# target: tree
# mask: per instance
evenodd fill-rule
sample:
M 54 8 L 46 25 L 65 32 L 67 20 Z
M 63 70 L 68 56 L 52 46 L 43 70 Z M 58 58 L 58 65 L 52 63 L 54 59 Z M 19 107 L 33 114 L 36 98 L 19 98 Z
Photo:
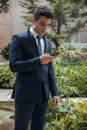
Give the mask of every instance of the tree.
M 73 34 L 77 33 L 80 29 L 85 27 L 87 24 L 87 10 L 83 10 L 87 7 L 87 2 L 84 0 L 52 0 L 50 3 L 50 0 L 47 1 L 49 1 L 51 6 L 54 11 L 54 18 L 53 22 L 52 27 L 55 32 L 56 36 L 55 34 L 54 39 L 56 38 L 57 44 L 56 42 L 57 47 L 60 43 L 62 43 L 67 40 L 69 40 L 72 36 Z M 62 26 L 66 27 L 65 28 L 65 30 L 62 30 Z M 71 25 L 72 23 L 72 27 Z
M 56 34 L 60 34 L 61 32 L 61 27 L 63 24 L 66 25 L 67 17 L 70 11 L 70 8 L 69 3 L 64 0 L 60 1 L 62 0 L 58 0 L 58 1 L 53 2 L 55 1 L 51 2 L 51 7 L 53 8 L 54 12 L 54 18 L 53 27 L 55 27 L 54 31 L 55 31 Z
M 3 12 L 7 13 L 9 9 L 8 7 L 9 7 L 8 1 L 10 0 L 0 0 L 0 13 L 5 13 Z
M 37 6 L 38 2 L 38 0 L 25 0 L 24 2 L 20 1 L 18 2 L 20 2 L 20 6 L 21 6 L 27 10 L 23 13 L 27 14 L 24 16 L 23 15 L 24 21 L 24 25 L 28 27 L 30 27 L 32 23 L 31 20 L 31 18 Z

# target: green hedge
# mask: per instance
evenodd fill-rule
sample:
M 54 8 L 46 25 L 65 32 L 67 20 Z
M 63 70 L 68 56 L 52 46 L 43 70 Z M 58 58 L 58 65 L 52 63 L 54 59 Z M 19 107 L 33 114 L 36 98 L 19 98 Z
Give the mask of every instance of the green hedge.
M 0 65 L 0 88 L 13 88 L 14 78 L 15 78 L 15 74 L 11 72 L 8 66 L 9 65 Z
M 66 96 L 64 97 L 68 96 L 67 97 L 71 96 L 73 97 L 78 96 L 83 97 L 87 97 L 87 67 L 86 63 L 85 65 L 79 65 L 73 66 L 69 65 L 65 66 L 64 65 L 60 65 L 56 62 L 54 62 L 54 67 L 56 78 L 56 80 L 59 92 L 59 95 Z

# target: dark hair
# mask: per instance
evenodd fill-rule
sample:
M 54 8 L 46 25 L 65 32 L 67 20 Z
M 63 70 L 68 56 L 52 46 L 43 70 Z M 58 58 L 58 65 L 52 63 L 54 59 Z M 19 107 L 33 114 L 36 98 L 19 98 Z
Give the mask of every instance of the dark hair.
M 53 18 L 53 14 L 51 10 L 49 10 L 51 9 L 46 6 L 40 6 L 37 8 L 36 9 L 34 13 L 34 17 L 37 21 L 40 17 L 40 16 L 44 16 L 45 17 L 53 19 L 51 18 Z

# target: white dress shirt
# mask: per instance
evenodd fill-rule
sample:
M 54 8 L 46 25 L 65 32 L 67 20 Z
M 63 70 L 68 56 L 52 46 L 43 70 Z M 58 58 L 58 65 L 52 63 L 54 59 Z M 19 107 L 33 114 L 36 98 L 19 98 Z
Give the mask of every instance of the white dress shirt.
M 38 47 L 38 41 L 37 37 L 38 35 L 31 26 L 30 31 L 33 35 L 36 40 L 36 41 Z M 45 42 L 43 38 L 41 35 L 42 38 L 40 39 L 42 51 L 42 55 L 44 52 L 45 46 Z

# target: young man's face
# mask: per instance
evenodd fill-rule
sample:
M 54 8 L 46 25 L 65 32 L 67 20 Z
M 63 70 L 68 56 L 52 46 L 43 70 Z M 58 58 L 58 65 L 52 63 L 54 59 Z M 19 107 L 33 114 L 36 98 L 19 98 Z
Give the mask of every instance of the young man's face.
M 38 20 L 34 19 L 33 20 L 34 27 L 33 27 L 36 32 L 40 35 L 44 35 L 46 32 L 52 20 L 51 18 L 47 18 L 43 16 L 41 16 Z

